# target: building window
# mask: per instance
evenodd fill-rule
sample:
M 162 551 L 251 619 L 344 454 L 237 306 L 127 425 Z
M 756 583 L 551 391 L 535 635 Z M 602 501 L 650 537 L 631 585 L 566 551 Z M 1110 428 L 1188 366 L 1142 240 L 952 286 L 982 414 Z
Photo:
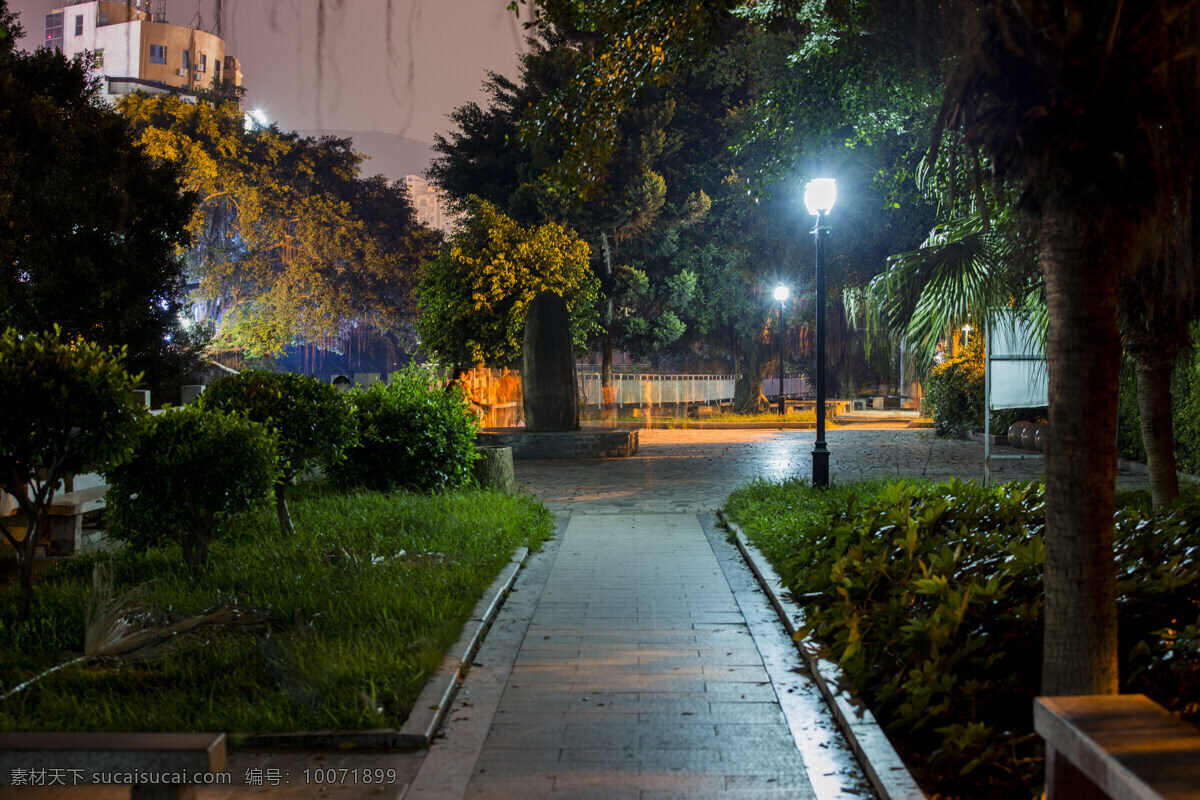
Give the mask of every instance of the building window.
M 207 62 L 207 54 L 199 54 L 198 58 L 197 67 L 197 71 L 202 73 L 206 72 Z
M 95 66 L 99 68 L 104 66 L 104 49 L 97 49 L 95 52 Z
M 75 36 L 79 36 L 83 35 L 83 24 L 84 20 L 83 15 L 75 15 Z
M 150 63 L 161 64 L 166 64 L 166 45 L 157 45 L 151 44 L 149 47 L 149 59 Z
M 186 70 L 190 69 L 190 51 L 186 50 L 181 51 L 182 63 L 182 68 Z
M 51 12 L 45 16 L 45 28 L 46 32 L 45 37 L 47 48 L 61 52 L 64 32 L 64 11 Z
M 214 62 L 214 78 L 219 81 L 221 77 L 221 63 L 219 60 Z

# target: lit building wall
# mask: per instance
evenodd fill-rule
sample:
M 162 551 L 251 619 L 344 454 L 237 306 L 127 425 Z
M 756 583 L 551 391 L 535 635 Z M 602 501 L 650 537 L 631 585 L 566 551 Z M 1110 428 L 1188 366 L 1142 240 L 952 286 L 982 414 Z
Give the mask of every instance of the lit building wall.
M 108 100 L 138 88 L 153 93 L 176 91 L 186 95 L 210 87 L 214 79 L 228 79 L 240 87 L 242 76 L 238 60 L 226 53 L 226 44 L 219 36 L 194 28 L 164 22 L 161 9 L 153 19 L 142 3 L 132 6 L 106 0 L 93 0 L 53 9 L 46 17 L 45 45 L 61 50 L 69 58 L 89 50 L 96 54 L 96 72 L 105 79 L 103 88 Z

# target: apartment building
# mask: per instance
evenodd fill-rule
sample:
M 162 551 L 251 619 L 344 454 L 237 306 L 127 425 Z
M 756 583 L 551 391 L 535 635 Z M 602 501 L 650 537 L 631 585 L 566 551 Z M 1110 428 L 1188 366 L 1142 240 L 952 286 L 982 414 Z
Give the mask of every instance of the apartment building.
M 239 60 L 227 53 L 225 41 L 217 35 L 200 29 L 198 17 L 187 27 L 166 22 L 166 0 L 91 0 L 53 8 L 45 17 L 44 46 L 59 50 L 70 58 L 87 50 L 96 54 L 96 72 L 102 79 L 102 91 L 111 102 L 121 95 L 137 90 L 153 94 L 175 92 L 186 96 L 213 87 L 214 82 L 229 81 L 234 87 L 243 85 Z
M 416 175 L 406 175 L 404 180 L 414 207 L 418 222 L 432 228 L 438 229 L 449 235 L 456 221 L 447 211 L 440 190 L 425 179 Z

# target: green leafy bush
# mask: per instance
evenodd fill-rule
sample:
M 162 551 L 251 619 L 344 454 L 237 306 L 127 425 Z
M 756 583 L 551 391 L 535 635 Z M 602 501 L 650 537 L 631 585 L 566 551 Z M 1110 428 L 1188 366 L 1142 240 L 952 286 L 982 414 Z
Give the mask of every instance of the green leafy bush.
M 479 420 L 469 409 L 461 389 L 456 386 L 444 391 L 437 375 L 420 366 L 412 364 L 395 374 L 390 384 L 377 383 L 365 390 L 352 390 L 349 395 L 359 434 L 358 444 L 346 450 L 346 458 L 328 474 L 339 485 L 383 490 L 404 489 L 423 492 L 463 486 L 471 481 L 471 466 L 478 456 L 474 445 Z
M 956 355 L 934 366 L 925 385 L 925 397 L 939 437 L 967 438 L 971 432 L 983 429 L 984 397 L 984 369 L 982 337 L 978 337 Z
M 1039 483 L 1016 483 L 986 488 L 957 481 L 935 484 L 905 482 L 839 486 L 836 492 L 818 492 L 796 481 L 771 488 L 762 482 L 735 493 L 726 508 L 754 540 L 763 542 L 789 588 L 805 600 L 806 628 L 843 667 L 851 689 L 866 700 L 925 785 L 942 797 L 1001 798 L 1033 796 L 1041 783 L 1041 746 L 1032 729 L 1032 700 L 1039 689 L 1042 629 L 1043 489 Z M 1200 593 L 1200 504 L 1186 503 L 1156 513 L 1141 496 L 1124 498 L 1115 522 L 1123 691 L 1141 691 L 1187 718 L 1200 719 Z
M 129 458 L 138 417 L 131 394 L 135 381 L 122 366 L 123 350 L 115 351 L 90 342 L 63 340 L 58 329 L 40 334 L 22 335 L 10 327 L 0 338 L 0 488 L 17 499 L 28 523 L 25 535 L 20 540 L 4 525 L 0 530 L 16 552 L 20 584 L 19 615 L 23 619 L 31 613 L 34 556 L 45 512 L 59 483 L 68 474 L 105 468 Z
M 148 418 L 137 441 L 132 460 L 108 472 L 109 534 L 141 549 L 174 541 L 182 547 L 186 562 L 192 567 L 205 565 L 210 541 L 222 533 L 229 519 L 263 502 L 281 474 L 277 465 L 277 447 L 275 433 L 243 416 L 189 405 Z
M 279 465 L 281 476 L 275 487 L 276 507 L 281 529 L 286 534 L 294 533 L 286 502 L 286 491 L 297 475 L 319 466 L 329 469 L 342 459 L 345 447 L 354 443 L 355 430 L 348 403 L 334 387 L 303 375 L 256 370 L 246 371 L 216 380 L 203 394 L 201 400 L 205 407 L 241 412 L 253 421 L 271 427 L 277 435 Z

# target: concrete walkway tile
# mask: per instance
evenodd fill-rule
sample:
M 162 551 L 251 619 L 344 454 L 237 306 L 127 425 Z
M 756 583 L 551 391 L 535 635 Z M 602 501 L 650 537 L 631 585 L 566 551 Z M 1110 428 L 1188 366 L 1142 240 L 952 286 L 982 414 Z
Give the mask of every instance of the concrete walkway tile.
M 566 798 L 677 790 L 684 780 L 698 794 L 719 794 L 746 765 L 723 763 L 722 753 L 754 763 L 754 751 L 738 747 L 737 730 L 721 735 L 721 725 L 758 723 L 762 742 L 774 739 L 776 746 L 761 747 L 761 767 L 791 786 L 805 768 L 793 747 L 789 764 L 780 760 L 792 740 L 745 621 L 698 519 L 693 515 L 630 514 L 618 516 L 571 516 L 529 624 L 524 644 L 517 654 L 466 797 L 502 797 L 499 785 L 519 798 L 547 795 L 545 776 L 555 776 L 551 796 Z M 519 784 L 522 769 L 529 780 Z

